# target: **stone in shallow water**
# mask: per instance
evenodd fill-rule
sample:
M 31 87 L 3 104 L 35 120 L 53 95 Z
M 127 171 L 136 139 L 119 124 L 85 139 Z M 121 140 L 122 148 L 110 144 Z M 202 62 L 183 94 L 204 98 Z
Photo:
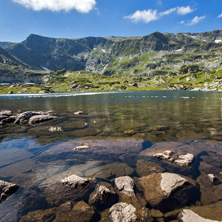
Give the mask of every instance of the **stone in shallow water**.
M 89 198 L 89 202 L 87 202 L 91 205 L 93 205 L 98 209 L 103 210 L 108 208 L 112 206 L 112 205 L 118 201 L 117 195 L 116 194 L 111 184 L 110 184 L 106 182 L 101 182 L 97 184 L 94 191 L 90 194 Z
M 61 180 L 61 182 L 62 184 L 67 186 L 71 188 L 79 188 L 87 186 L 92 180 L 93 182 L 93 179 L 91 178 L 84 178 L 80 177 L 77 175 L 71 175 Z
M 134 194 L 134 182 L 132 178 L 128 176 L 124 176 L 122 177 L 116 178 L 114 181 L 116 186 L 119 191 L 120 192 L 124 193 L 129 196 L 135 195 Z
M 163 172 L 164 170 L 160 165 L 152 161 L 145 160 L 141 159 L 142 160 L 138 160 L 136 164 L 136 171 L 139 176 L 144 176 L 152 174 L 152 173 L 156 173 Z
M 136 221 L 137 217 L 136 213 L 136 209 L 133 205 L 122 202 L 116 204 L 111 207 L 109 212 L 109 216 L 112 222 L 132 222 Z
M 59 118 L 58 117 L 49 115 L 34 115 L 36 116 L 32 116 L 29 120 L 28 123 L 31 125 L 38 123 L 47 121 L 55 119 Z
M 193 154 L 189 153 L 188 153 L 184 155 L 179 155 L 177 159 L 173 161 L 175 162 L 174 163 L 180 166 L 185 167 L 191 164 L 193 161 L 195 157 Z
M 18 185 L 7 182 L 0 180 L 0 202 L 4 200 L 9 196 L 15 192 L 17 191 L 18 187 Z
M 202 217 L 195 213 L 191 210 L 187 209 L 183 209 L 185 210 L 182 210 L 178 216 L 178 220 L 181 222 L 219 222 L 219 221 L 207 219 Z
M 40 222 L 45 221 L 49 222 L 52 221 L 57 222 L 76 221 L 80 222 L 93 221 L 98 221 L 98 215 L 92 207 L 91 207 L 83 201 L 80 201 L 76 203 L 69 201 L 62 204 L 58 207 L 53 208 L 45 210 L 40 210 L 28 213 L 28 214 L 22 217 L 20 221 L 23 222 L 28 222 L 26 221 L 33 222 Z
M 191 179 L 185 178 L 176 174 L 170 173 L 157 173 L 142 177 L 138 179 L 139 184 L 143 190 L 145 198 L 151 207 L 161 210 L 162 212 L 166 212 L 172 210 L 176 208 L 185 206 L 193 201 L 198 197 L 199 193 L 198 188 L 195 182 Z
M 197 181 L 200 186 L 201 198 L 201 200 L 200 198 L 202 204 L 205 205 L 217 202 L 221 200 L 222 200 L 222 185 L 219 180 L 214 182 L 213 182 L 209 179 L 208 175 L 202 175 L 197 178 Z

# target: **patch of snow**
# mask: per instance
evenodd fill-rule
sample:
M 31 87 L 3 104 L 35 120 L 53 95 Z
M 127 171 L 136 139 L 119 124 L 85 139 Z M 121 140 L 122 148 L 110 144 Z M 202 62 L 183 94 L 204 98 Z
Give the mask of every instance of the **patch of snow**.
M 43 66 L 41 66 L 42 69 L 46 71 L 51 71 L 51 70 Z
M 219 43 L 222 42 L 222 40 L 218 40 L 220 39 L 216 40 L 215 39 L 215 43 Z
M 182 48 L 175 51 L 179 51 L 177 52 L 184 50 Z
M 106 52 L 106 50 L 104 49 L 101 50 L 104 52 Z

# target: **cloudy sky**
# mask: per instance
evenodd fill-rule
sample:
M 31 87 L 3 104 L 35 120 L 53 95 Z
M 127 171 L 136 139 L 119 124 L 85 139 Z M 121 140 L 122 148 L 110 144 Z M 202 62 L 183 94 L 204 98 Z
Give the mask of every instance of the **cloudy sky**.
M 45 36 L 60 38 L 77 38 L 89 36 L 144 36 L 156 31 L 173 33 L 184 32 L 199 32 L 210 31 L 218 29 L 222 29 L 222 0 L 129 0 L 0 0 L 0 41 L 6 41 L 19 42 L 24 40 L 28 35 L 32 33 Z

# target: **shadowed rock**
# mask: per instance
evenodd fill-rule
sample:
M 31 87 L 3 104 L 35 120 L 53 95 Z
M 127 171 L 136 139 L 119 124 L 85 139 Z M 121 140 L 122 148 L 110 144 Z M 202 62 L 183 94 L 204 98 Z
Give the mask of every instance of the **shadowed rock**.
M 182 207 L 188 204 L 193 201 L 197 197 L 199 193 L 198 188 L 196 182 L 192 180 L 178 175 L 173 173 L 155 173 L 150 175 L 139 178 L 139 185 L 143 188 L 145 198 L 148 202 L 151 207 L 161 210 L 162 212 L 166 212 L 175 208 Z
M 18 187 L 16 184 L 9 183 L 4 181 L 0 180 L 0 202 L 4 200 L 9 196 L 17 191 Z

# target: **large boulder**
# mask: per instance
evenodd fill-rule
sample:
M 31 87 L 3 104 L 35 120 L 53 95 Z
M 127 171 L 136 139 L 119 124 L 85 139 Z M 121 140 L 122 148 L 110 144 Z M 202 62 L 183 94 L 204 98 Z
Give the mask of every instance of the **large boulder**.
M 136 221 L 137 217 L 136 213 L 136 209 L 133 205 L 122 202 L 121 202 L 112 206 L 109 211 L 109 216 L 111 221 L 114 222 L 132 222 Z
M 162 212 L 166 212 L 174 209 L 179 208 L 191 203 L 196 200 L 199 196 L 199 191 L 196 182 L 189 178 L 186 178 L 176 174 L 172 173 L 155 173 L 150 175 L 139 178 L 138 182 L 141 189 L 143 190 L 145 198 L 151 207 L 161 210 Z
M 0 202 L 4 200 L 9 196 L 17 191 L 18 187 L 18 185 L 11 183 L 10 183 L 0 180 Z

